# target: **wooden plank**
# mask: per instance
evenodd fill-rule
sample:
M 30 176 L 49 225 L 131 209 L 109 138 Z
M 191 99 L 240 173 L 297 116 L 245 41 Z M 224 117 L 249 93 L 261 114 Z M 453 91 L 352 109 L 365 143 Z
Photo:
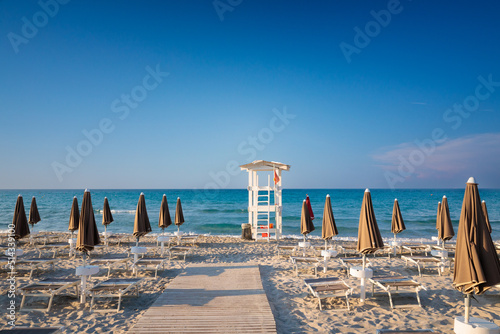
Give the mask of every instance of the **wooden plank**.
M 265 293 L 263 289 L 258 266 L 242 264 L 191 264 L 185 271 L 174 279 L 167 287 L 164 292 L 129 331 L 129 333 L 219 333 L 226 332 L 249 333 L 276 333 L 276 324 Z

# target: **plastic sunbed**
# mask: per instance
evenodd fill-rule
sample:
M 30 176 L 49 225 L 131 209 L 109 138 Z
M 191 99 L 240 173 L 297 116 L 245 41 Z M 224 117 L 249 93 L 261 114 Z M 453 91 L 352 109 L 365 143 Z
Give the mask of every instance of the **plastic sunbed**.
M 51 334 L 62 333 L 64 327 L 32 327 L 16 326 L 13 328 L 0 330 L 0 333 L 19 334 Z
M 329 278 L 305 279 L 304 282 L 314 297 L 318 298 L 319 309 L 322 310 L 322 299 L 333 297 L 345 296 L 346 300 L 347 310 L 350 310 L 349 298 L 348 297 L 352 292 L 352 288 L 345 283 L 342 279 L 335 277 Z
M 344 258 L 346 257 L 342 258 L 339 258 L 341 262 L 342 267 L 344 267 L 349 278 L 350 275 L 350 267 L 355 266 L 361 266 L 363 261 L 363 257 L 350 257 Z M 367 267 L 371 266 L 371 263 L 367 257 L 366 259 L 366 265 Z
M 45 265 L 50 265 L 52 266 L 52 270 L 54 270 L 55 259 L 50 259 L 30 258 L 24 258 L 20 259 L 17 259 L 16 263 L 15 264 L 15 269 L 18 270 L 29 270 L 30 272 L 29 278 L 31 279 L 34 270 L 39 269 Z
M 183 256 L 184 262 L 185 260 L 187 255 L 191 253 L 193 251 L 194 247 L 190 246 L 174 246 L 169 248 L 168 247 L 167 251 L 169 254 L 169 261 L 172 257 L 173 256 Z
M 431 245 L 427 244 L 404 244 L 402 245 L 401 246 L 401 251 L 402 253 L 404 249 L 410 253 L 410 256 L 413 256 L 414 253 L 420 253 L 424 252 L 426 256 L 431 249 Z
M 375 286 L 379 287 L 379 288 L 388 293 L 391 309 L 395 308 L 392 298 L 392 293 L 397 292 L 409 292 L 407 291 L 415 292 L 419 307 L 422 307 L 419 295 L 419 290 L 427 290 L 424 286 L 410 278 L 405 276 L 399 275 L 392 275 L 390 276 L 383 276 L 373 277 L 368 280 L 372 283 L 372 295 L 376 294 L 375 293 Z M 418 306 L 416 305 L 409 305 L 412 306 Z
M 405 260 L 406 266 L 408 266 L 408 262 L 418 265 L 417 266 L 420 278 L 422 276 L 422 272 L 421 269 L 425 268 L 425 265 L 428 264 L 434 265 L 437 267 L 438 273 L 441 277 L 442 268 L 444 268 L 444 262 L 440 259 L 435 257 L 421 256 L 402 256 L 400 259 Z
M 277 254 L 278 258 L 280 255 L 285 256 L 294 256 L 297 249 L 297 246 L 295 245 L 278 245 L 276 246 Z
M 108 312 L 114 310 L 109 308 L 103 309 L 99 309 L 95 308 L 95 300 L 99 298 L 118 298 L 118 304 L 116 312 L 120 312 L 122 297 L 126 294 L 130 292 L 135 288 L 136 296 L 138 296 L 139 292 L 139 283 L 144 279 L 140 278 L 127 278 L 125 279 L 116 278 L 112 279 L 108 279 L 104 281 L 99 283 L 89 290 L 90 296 L 92 297 L 90 307 L 90 311 L 103 312 Z
M 133 263 L 132 268 L 135 273 L 136 278 L 138 274 L 138 270 L 142 267 L 146 268 L 146 269 L 150 266 L 154 267 L 155 273 L 155 278 L 157 278 L 157 274 L 159 269 L 162 268 L 163 271 L 165 268 L 165 263 L 167 260 L 162 258 L 146 257 L 142 257 L 144 258 L 139 258 L 137 262 Z
M 318 276 L 317 271 L 318 273 L 317 267 L 323 264 L 323 260 L 322 258 L 310 257 L 297 257 L 291 256 L 290 259 L 294 267 L 295 275 L 299 276 L 298 270 L 299 265 L 302 265 L 306 267 L 312 267 L 314 270 L 314 277 Z
M 100 258 L 98 259 L 94 259 L 90 261 L 90 265 L 95 265 L 102 266 L 107 269 L 108 269 L 107 278 L 109 278 L 111 271 L 113 268 L 121 266 L 124 263 L 127 271 L 129 268 L 128 264 L 130 259 L 128 258 L 110 258 L 102 259 L 104 258 Z
M 20 307 L 20 310 L 30 311 L 34 310 L 43 311 L 49 312 L 51 308 L 54 296 L 58 295 L 62 295 L 66 290 L 75 289 L 74 297 L 78 298 L 78 285 L 81 279 L 46 279 L 38 282 L 27 284 L 29 285 L 24 286 L 19 289 L 22 295 L 22 299 Z M 47 308 L 28 308 L 24 307 L 26 297 L 36 297 L 49 298 L 48 304 Z

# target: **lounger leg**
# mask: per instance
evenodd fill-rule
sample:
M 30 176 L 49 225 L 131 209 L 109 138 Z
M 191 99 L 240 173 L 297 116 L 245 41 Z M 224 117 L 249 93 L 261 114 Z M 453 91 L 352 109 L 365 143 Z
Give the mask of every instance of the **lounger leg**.
M 422 307 L 419 295 L 419 289 L 417 286 L 416 291 L 416 295 L 419 306 L 420 307 Z
M 120 310 L 121 302 L 121 293 L 119 296 L 118 305 L 117 312 L 121 311 Z
M 47 312 L 51 312 L 50 311 L 52 304 L 54 296 L 53 294 L 52 294 L 49 300 L 48 306 L 47 308 Z
M 321 312 L 322 310 L 322 304 L 321 299 L 318 295 L 319 308 Z
M 420 265 L 418 262 L 417 264 L 419 275 L 421 278 L 422 276 Z
M 349 291 L 346 291 L 346 299 L 347 309 L 350 310 L 349 298 L 348 297 Z
M 394 309 L 392 298 L 390 290 L 388 289 L 387 291 L 388 293 L 390 304 L 391 309 Z
M 22 300 L 21 303 L 19 311 L 20 309 L 21 311 L 24 305 L 26 296 L 23 294 Z
M 92 312 L 94 304 L 94 295 L 92 295 L 90 306 L 90 312 Z

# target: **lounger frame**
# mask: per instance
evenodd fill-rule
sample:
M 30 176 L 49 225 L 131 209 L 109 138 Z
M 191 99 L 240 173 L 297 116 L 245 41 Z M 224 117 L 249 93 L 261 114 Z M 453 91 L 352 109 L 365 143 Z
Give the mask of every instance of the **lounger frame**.
M 90 312 L 109 312 L 114 310 L 110 308 L 96 308 L 96 299 L 101 298 L 118 298 L 118 304 L 115 312 L 119 312 L 121 307 L 122 297 L 130 292 L 135 289 L 135 295 L 138 296 L 139 294 L 139 283 L 144 279 L 140 278 L 134 278 L 120 279 L 116 278 L 114 279 L 108 279 L 104 281 L 99 283 L 93 287 L 89 290 L 89 294 L 91 297 Z
M 77 299 L 79 295 L 79 287 L 80 279 L 47 279 L 41 281 L 29 284 L 19 289 L 22 295 L 22 300 L 20 306 L 20 311 L 41 311 L 50 312 L 51 307 L 53 302 L 54 296 L 63 294 L 67 290 L 74 288 L 76 293 L 74 295 Z M 28 308 L 24 307 L 26 301 L 26 297 L 36 297 L 49 298 L 47 308 Z
M 381 289 L 388 294 L 391 309 L 397 308 L 393 305 L 392 293 L 397 292 L 415 292 L 418 305 L 410 305 L 398 306 L 398 308 L 409 307 L 422 307 L 420 298 L 419 293 L 420 290 L 427 290 L 423 285 L 408 277 L 402 276 L 380 276 L 378 277 L 373 277 L 368 280 L 372 283 L 372 296 L 376 295 L 375 294 L 375 286 Z
M 352 294 L 352 288 L 348 285 L 341 279 L 336 277 L 332 277 L 328 278 L 306 279 L 305 278 L 304 282 L 313 296 L 318 299 L 319 310 L 323 310 L 322 305 L 322 300 L 327 298 L 334 297 L 341 297 L 345 296 L 346 300 L 346 308 L 340 308 L 335 310 L 350 310 L 349 295 Z

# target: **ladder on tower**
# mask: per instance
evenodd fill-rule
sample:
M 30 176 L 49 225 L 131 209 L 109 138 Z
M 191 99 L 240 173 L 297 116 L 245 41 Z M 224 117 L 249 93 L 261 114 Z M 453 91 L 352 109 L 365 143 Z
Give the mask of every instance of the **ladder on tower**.
M 264 187 L 259 187 L 257 191 L 256 198 L 256 207 L 257 205 L 256 216 L 255 232 L 254 239 L 259 240 L 267 239 L 268 242 L 272 238 L 276 238 L 276 228 L 271 221 L 271 212 L 275 212 L 275 202 L 271 203 L 271 192 L 273 192 L 273 201 L 274 199 L 274 193 L 273 188 L 271 188 L 269 180 L 268 181 L 268 186 Z

